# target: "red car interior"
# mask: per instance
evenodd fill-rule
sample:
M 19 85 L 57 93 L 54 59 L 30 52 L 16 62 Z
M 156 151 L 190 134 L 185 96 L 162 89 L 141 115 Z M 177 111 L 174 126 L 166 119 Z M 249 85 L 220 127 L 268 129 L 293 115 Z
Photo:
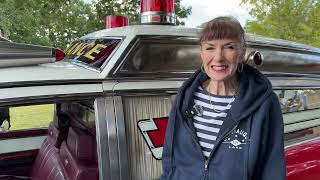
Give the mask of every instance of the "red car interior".
M 31 177 L 28 179 L 37 180 L 89 180 L 99 180 L 99 173 L 97 161 L 96 140 L 95 135 L 87 131 L 72 118 L 68 115 L 68 119 L 73 122 L 65 123 L 63 127 L 61 127 L 61 123 L 51 122 L 48 128 L 48 137 L 44 141 L 38 153 L 32 169 Z M 0 179 L 25 179 L 29 177 L 21 177 L 14 175 L 0 175 Z M 64 113 L 64 119 L 67 117 Z

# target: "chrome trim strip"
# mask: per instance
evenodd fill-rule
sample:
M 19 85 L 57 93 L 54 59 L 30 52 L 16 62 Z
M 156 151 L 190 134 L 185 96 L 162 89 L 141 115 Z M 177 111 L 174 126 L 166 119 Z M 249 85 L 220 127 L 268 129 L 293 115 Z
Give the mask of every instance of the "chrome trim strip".
M 171 16 L 175 16 L 175 13 L 166 13 L 162 11 L 147 11 L 140 14 L 143 15 L 151 15 L 156 14 L 157 15 L 161 15 L 165 14 Z
M 76 96 L 80 96 L 84 94 L 93 94 L 102 95 L 103 90 L 102 88 L 102 84 L 74 84 L 72 85 L 58 85 L 38 86 L 22 87 L 8 88 L 4 88 L 0 89 L 0 102 L 13 101 L 11 100 L 20 99 L 36 99 L 40 97 L 43 98 L 55 97 Z
M 83 100 L 94 99 L 94 98 L 102 96 L 102 94 L 90 93 L 86 93 L 84 94 L 74 94 L 62 95 L 42 96 L 32 97 L 26 98 L 26 97 L 10 99 L 1 99 L 0 102 L 0 106 L 20 105 L 27 105 L 38 104 L 51 103 L 55 103 L 65 101 Z
M 116 124 L 115 110 L 114 106 L 113 97 L 105 97 L 105 104 L 106 106 L 104 110 L 105 110 L 106 114 L 106 122 L 107 134 L 109 149 L 109 155 L 111 179 L 114 180 L 118 180 L 120 179 L 119 174 L 120 174 L 119 165 L 119 161 L 118 163 L 119 158 L 118 149 L 115 147 L 118 147 L 117 133 Z
M 109 134 L 108 129 L 109 131 L 107 124 L 107 117 L 106 108 L 107 110 L 106 102 L 104 98 L 97 98 L 94 103 L 95 110 L 96 124 L 96 128 L 97 148 L 98 163 L 99 173 L 99 179 L 112 179 L 111 160 L 109 149 L 110 145 L 108 135 Z
M 287 78 L 289 77 L 284 78 L 280 77 L 279 78 L 275 78 L 271 77 L 273 78 L 269 78 L 273 87 L 273 89 L 300 89 L 313 88 L 311 89 L 319 88 L 320 86 L 320 81 L 319 79 L 301 78 Z
M 6 58 L 0 59 L 0 67 L 8 67 L 19 66 L 34 65 L 48 63 L 55 62 L 55 58 L 53 57 L 30 57 L 28 58 Z
M 140 23 L 143 24 L 168 24 L 175 25 L 176 23 L 176 17 L 174 13 L 167 13 L 155 11 L 147 11 L 149 12 L 145 12 L 140 15 Z
M 320 137 L 316 137 L 311 139 L 306 140 L 296 143 L 286 146 L 285 145 L 285 149 L 295 146 L 310 142 L 316 140 L 320 139 Z
M 183 81 L 140 81 L 136 82 L 132 81 L 133 82 L 120 82 L 114 86 L 114 91 L 123 90 L 145 90 L 154 90 L 159 89 L 157 90 L 168 89 L 178 89 L 183 83 Z
M 104 110 L 106 109 L 104 98 L 97 98 L 94 102 L 96 125 L 96 132 L 97 150 L 97 154 L 99 173 L 99 179 L 110 179 L 110 169 L 109 158 L 108 139 L 107 137 L 106 114 Z
M 126 136 L 124 114 L 122 100 L 121 96 L 115 96 L 114 99 L 115 108 L 115 112 L 117 131 L 118 145 L 119 157 L 120 177 L 121 180 L 128 180 L 129 178 L 128 156 L 127 148 L 128 150 L 128 148 Z
M 284 133 L 288 133 L 304 129 L 317 126 L 320 124 L 320 118 L 316 118 L 318 119 L 309 120 L 309 121 L 300 122 L 292 124 L 286 125 L 284 127 Z
M 48 136 L 38 136 L 36 137 L 31 137 L 14 139 L 10 139 L 0 140 L 0 145 L 1 149 L 0 150 L 0 154 L 7 153 L 23 151 L 31 150 L 35 149 L 39 149 L 43 142 L 47 137 Z
M 116 84 L 113 90 L 116 93 L 123 93 L 124 91 L 129 92 L 137 93 L 141 92 L 142 93 L 146 92 L 149 93 L 153 91 L 161 92 L 174 91 L 178 90 L 182 85 L 185 82 L 182 80 L 167 80 L 169 81 L 161 80 L 156 81 L 146 80 L 139 80 L 137 81 L 123 81 Z M 320 79 L 299 78 L 291 77 L 293 78 L 271 77 L 273 78 L 269 78 L 273 86 L 274 90 L 281 89 L 308 89 L 306 88 L 316 89 L 320 88 Z M 108 90 L 104 89 L 106 93 L 106 91 Z
M 300 123 L 312 120 L 319 119 L 320 117 L 320 109 L 310 109 L 301 111 L 294 112 L 290 112 L 283 114 L 284 123 L 285 125 L 289 125 L 293 124 Z

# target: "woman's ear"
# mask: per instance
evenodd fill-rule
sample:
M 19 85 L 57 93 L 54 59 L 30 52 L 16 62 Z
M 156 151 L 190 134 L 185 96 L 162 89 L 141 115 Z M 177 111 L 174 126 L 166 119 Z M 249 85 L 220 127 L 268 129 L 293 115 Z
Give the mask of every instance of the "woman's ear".
M 203 60 L 203 55 L 202 48 L 201 44 L 199 48 L 199 53 L 201 57 L 201 60 Z
M 246 52 L 246 48 L 242 48 L 240 54 L 239 59 L 239 63 L 244 63 L 245 61 Z

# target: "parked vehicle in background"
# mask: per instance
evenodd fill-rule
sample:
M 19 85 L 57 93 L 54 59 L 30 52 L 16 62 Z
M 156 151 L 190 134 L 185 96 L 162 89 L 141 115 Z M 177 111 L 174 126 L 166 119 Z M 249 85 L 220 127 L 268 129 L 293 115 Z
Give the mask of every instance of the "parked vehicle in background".
M 71 44 L 65 51 L 65 60 L 56 62 L 26 63 L 17 61 L 29 59 L 47 60 L 41 52 L 23 45 L 26 49 L 17 52 L 9 43 L 0 41 L 0 63 L 15 61 L 0 68 L 0 107 L 10 108 L 11 128 L 18 122 L 35 126 L 16 130 L 7 129 L 0 133 L 0 178 L 62 179 L 103 179 L 122 180 L 133 179 L 140 180 L 159 179 L 162 171 L 161 166 L 162 147 L 168 115 L 178 89 L 193 72 L 200 67 L 201 62 L 198 52 L 198 40 L 197 35 L 200 29 L 180 27 L 169 25 L 138 25 L 106 29 L 83 36 Z M 320 49 L 293 42 L 256 36 L 248 34 L 246 38 L 248 46 L 247 62 L 263 72 L 270 80 L 282 106 L 285 128 L 285 144 L 288 180 L 316 180 L 320 178 L 320 145 L 320 70 Z M 143 23 L 171 24 L 173 20 L 170 15 L 144 12 Z M 124 17 L 120 20 L 110 24 L 123 24 Z M 48 122 L 40 127 L 36 124 L 41 122 Z

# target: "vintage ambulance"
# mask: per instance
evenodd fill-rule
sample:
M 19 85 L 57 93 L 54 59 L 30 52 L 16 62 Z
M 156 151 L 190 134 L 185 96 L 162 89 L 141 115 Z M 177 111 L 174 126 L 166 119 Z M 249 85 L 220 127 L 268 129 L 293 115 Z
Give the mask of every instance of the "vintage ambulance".
M 78 39 L 66 49 L 63 61 L 50 62 L 61 59 L 63 52 L 54 50 L 55 58 L 50 57 L 53 49 L 22 50 L 14 46 L 10 46 L 8 41 L 4 44 L 0 43 L 0 112 L 9 111 L 9 115 L 1 114 L 2 128 L 0 132 L 0 179 L 95 180 L 144 180 L 159 179 L 161 174 L 161 155 L 168 115 L 178 89 L 182 84 L 200 65 L 198 38 L 199 29 L 173 26 L 175 20 L 171 1 L 171 8 L 155 9 L 154 4 L 142 6 L 141 25 L 110 28 L 89 34 Z M 320 49 L 292 42 L 250 35 L 246 37 L 248 46 L 247 62 L 262 71 L 271 81 L 282 107 L 285 129 L 285 145 L 288 180 L 320 180 Z M 127 24 L 127 19 L 121 17 L 108 17 L 108 26 Z M 161 7 L 168 7 L 164 0 Z M 11 122 L 11 128 L 3 124 Z

